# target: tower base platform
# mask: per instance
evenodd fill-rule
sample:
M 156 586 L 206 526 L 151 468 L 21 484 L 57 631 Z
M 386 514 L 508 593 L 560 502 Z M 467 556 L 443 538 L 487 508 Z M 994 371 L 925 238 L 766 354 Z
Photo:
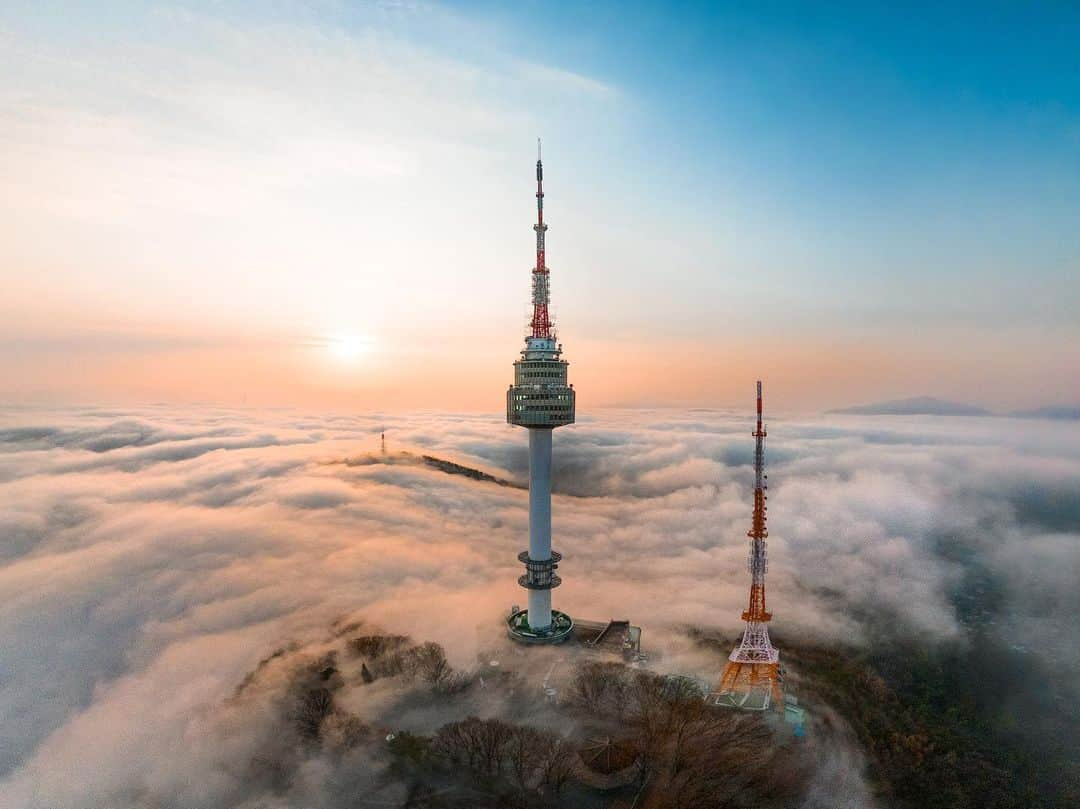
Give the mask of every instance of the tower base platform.
M 719 693 L 711 692 L 706 696 L 705 701 L 709 706 L 735 708 L 745 710 L 765 711 L 775 706 L 772 699 L 772 689 L 769 685 L 750 687 L 736 691 L 731 691 Z
M 629 620 L 617 620 L 613 619 L 606 622 L 579 620 L 575 622 L 575 640 L 588 649 L 620 655 L 628 659 L 638 659 L 641 655 L 641 628 L 631 624 Z
M 748 663 L 728 662 L 719 683 L 705 698 L 706 703 L 712 706 L 736 708 L 746 710 L 766 711 L 772 708 L 784 710 L 783 683 L 783 674 L 779 663 Z
M 528 609 L 514 611 L 507 620 L 507 631 L 510 638 L 518 642 L 529 644 L 559 644 L 570 638 L 574 628 L 574 623 L 570 616 L 558 610 L 552 610 L 550 627 L 541 631 L 535 630 L 528 625 Z

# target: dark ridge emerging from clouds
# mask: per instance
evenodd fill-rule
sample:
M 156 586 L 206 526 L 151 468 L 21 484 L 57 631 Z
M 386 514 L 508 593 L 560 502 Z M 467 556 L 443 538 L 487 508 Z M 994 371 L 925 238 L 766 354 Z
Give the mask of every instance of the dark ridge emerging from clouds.
M 447 459 L 425 454 L 417 454 L 401 450 L 373 452 L 345 458 L 340 462 L 348 466 L 370 466 L 375 464 L 424 466 L 451 475 L 460 475 L 476 481 L 527 490 L 527 484 L 502 478 L 476 468 Z

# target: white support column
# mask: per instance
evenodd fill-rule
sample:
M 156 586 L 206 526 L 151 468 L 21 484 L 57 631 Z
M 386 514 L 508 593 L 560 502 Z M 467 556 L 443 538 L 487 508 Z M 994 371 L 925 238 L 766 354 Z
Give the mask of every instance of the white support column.
M 551 559 L 551 485 L 552 429 L 534 428 L 529 429 L 529 557 L 534 560 L 542 561 Z M 551 626 L 551 589 L 536 590 L 530 589 L 528 593 L 528 624 L 534 630 L 544 630 Z

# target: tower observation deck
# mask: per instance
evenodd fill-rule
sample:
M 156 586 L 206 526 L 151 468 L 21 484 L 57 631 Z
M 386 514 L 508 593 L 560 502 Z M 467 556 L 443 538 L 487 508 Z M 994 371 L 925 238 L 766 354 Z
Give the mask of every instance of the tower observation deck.
M 525 427 L 529 432 L 529 548 L 517 556 L 527 569 L 517 582 L 528 591 L 528 609 L 515 612 L 509 617 L 508 630 L 514 639 L 530 643 L 557 643 L 569 637 L 573 623 L 568 615 L 551 609 L 551 590 L 562 582 L 555 571 L 562 556 L 551 548 L 551 466 L 553 429 L 575 422 L 575 392 L 567 380 L 568 363 L 561 358 L 562 351 L 549 310 L 550 294 L 545 239 L 547 228 L 543 215 L 543 169 L 538 140 L 537 181 L 536 262 L 532 271 L 532 315 L 521 358 L 514 362 L 514 381 L 506 393 L 506 417 L 509 424 Z

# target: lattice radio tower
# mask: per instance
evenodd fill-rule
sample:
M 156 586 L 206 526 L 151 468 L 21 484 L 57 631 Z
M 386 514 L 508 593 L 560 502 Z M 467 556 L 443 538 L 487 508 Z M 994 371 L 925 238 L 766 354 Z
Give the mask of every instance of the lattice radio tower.
M 765 578 L 767 570 L 766 530 L 766 478 L 764 471 L 764 442 L 766 434 L 763 424 L 762 382 L 757 381 L 757 421 L 755 433 L 755 481 L 752 526 L 748 534 L 750 544 L 748 564 L 751 575 L 751 585 L 748 608 L 741 615 L 746 624 L 742 640 L 731 653 L 717 686 L 707 699 L 714 704 L 760 710 L 782 705 L 781 680 L 778 650 L 772 646 L 768 632 L 768 623 L 773 615 L 766 610 L 765 589 Z

